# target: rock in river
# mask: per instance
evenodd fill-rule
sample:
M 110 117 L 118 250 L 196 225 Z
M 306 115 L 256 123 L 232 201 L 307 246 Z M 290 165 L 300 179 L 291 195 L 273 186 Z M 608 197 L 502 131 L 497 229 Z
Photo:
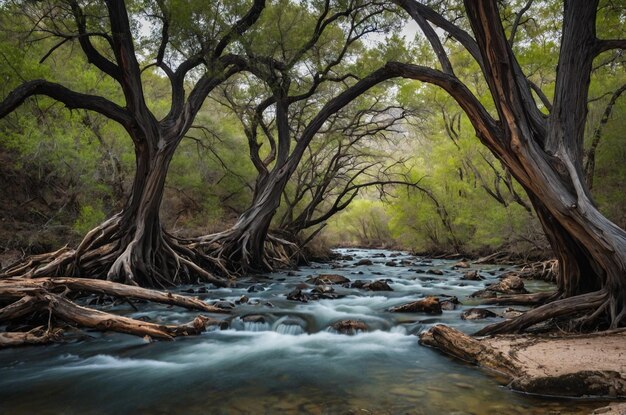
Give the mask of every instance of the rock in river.
M 408 312 L 412 313 L 419 312 L 423 312 L 429 314 L 442 314 L 442 308 L 440 303 L 439 298 L 430 296 L 423 299 L 417 301 L 394 307 L 390 308 L 389 311 L 394 312 Z
M 387 281 L 383 280 L 368 281 L 364 280 L 357 280 L 351 284 L 350 287 L 353 288 L 363 289 L 373 291 L 394 291 L 389 285 Z
M 480 275 L 478 271 L 474 270 L 474 271 L 466 271 L 461 279 L 464 280 L 466 280 L 477 281 L 485 279 L 481 276 Z
M 333 329 L 342 334 L 352 335 L 356 334 L 360 331 L 368 331 L 368 327 L 364 321 L 360 320 L 340 320 L 330 325 Z
M 341 275 L 335 274 L 321 274 L 316 276 L 312 276 L 305 281 L 317 285 L 323 285 L 340 284 L 349 283 L 351 280 Z
M 353 265 L 358 266 L 368 266 L 373 265 L 373 262 L 371 260 L 367 259 L 362 259 L 358 261 Z
M 461 319 L 466 320 L 475 320 L 492 317 L 498 316 L 493 312 L 487 309 L 483 308 L 471 308 L 461 313 Z

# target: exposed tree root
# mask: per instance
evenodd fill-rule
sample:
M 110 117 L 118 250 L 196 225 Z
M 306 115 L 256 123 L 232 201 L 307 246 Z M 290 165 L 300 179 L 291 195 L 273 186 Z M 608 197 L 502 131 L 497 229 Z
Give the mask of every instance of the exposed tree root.
M 165 325 L 142 321 L 81 306 L 68 299 L 67 295 L 73 293 L 99 293 L 125 299 L 140 299 L 214 313 L 228 312 L 205 303 L 196 298 L 150 290 L 102 280 L 69 278 L 43 279 L 10 278 L 0 281 L 0 303 L 8 304 L 0 309 L 0 323 L 19 321 L 29 323 L 33 319 L 40 324 L 42 319 L 47 321 L 48 329 L 44 332 L 35 328 L 28 332 L 16 332 L 0 333 L 0 346 L 14 346 L 24 344 L 40 344 L 58 340 L 62 332 L 61 328 L 53 326 L 58 320 L 82 327 L 105 331 L 112 331 L 153 338 L 171 339 L 177 336 L 193 335 L 204 331 L 207 325 L 221 325 L 221 321 L 200 315 L 187 324 L 175 325 Z
M 518 317 L 488 326 L 478 331 L 475 335 L 479 336 L 488 335 L 510 333 L 517 333 L 531 326 L 542 322 L 552 318 L 563 317 L 574 317 L 581 314 L 587 314 L 583 317 L 584 323 L 590 323 L 592 319 L 595 319 L 601 316 L 610 301 L 610 296 L 604 289 L 594 292 L 580 295 L 554 301 L 528 311 Z M 574 320 L 580 323 L 582 320 Z
M 191 249 L 201 251 L 227 276 L 238 276 L 250 272 L 265 272 L 272 271 L 277 268 L 286 267 L 294 264 L 296 256 L 300 253 L 297 245 L 289 241 L 270 234 L 266 236 L 262 252 L 251 242 L 253 238 L 248 232 L 238 232 L 235 228 L 226 231 L 190 240 L 187 246 Z
M 559 264 L 557 259 L 553 259 L 551 260 L 534 262 L 523 267 L 518 273 L 516 274 L 522 278 L 538 279 L 550 282 L 556 282 L 557 276 L 559 272 Z
M 76 249 L 65 247 L 57 251 L 45 254 L 30 256 L 0 271 L 0 278 L 21 276 L 29 278 L 64 276 L 76 277 L 86 275 L 134 285 L 163 288 L 183 283 L 194 283 L 198 281 L 210 282 L 218 286 L 230 286 L 230 280 L 212 274 L 214 261 L 209 257 L 181 244 L 176 238 L 162 231 L 160 227 L 150 230 L 133 230 L 124 224 L 122 214 L 117 214 L 88 233 Z

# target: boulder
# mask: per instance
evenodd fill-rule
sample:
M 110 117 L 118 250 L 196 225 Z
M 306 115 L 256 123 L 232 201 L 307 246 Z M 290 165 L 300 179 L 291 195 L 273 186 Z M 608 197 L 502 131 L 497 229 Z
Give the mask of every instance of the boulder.
M 212 305 L 221 309 L 228 310 L 233 309 L 235 306 L 235 304 L 229 301 L 219 300 L 221 301 L 217 301 L 211 304 Z
M 521 278 L 516 275 L 508 275 L 498 282 L 487 286 L 484 290 L 480 290 L 472 294 L 471 297 L 488 298 L 496 298 L 498 293 L 507 295 L 520 294 L 525 294 L 529 292 L 524 288 L 524 284 Z
M 523 280 L 517 275 L 510 275 L 505 277 L 497 283 L 488 286 L 486 289 L 496 292 L 506 294 L 524 294 L 529 292 L 525 289 Z
M 350 287 L 351 288 L 363 289 L 373 291 L 394 291 L 389 285 L 387 281 L 383 280 L 370 281 L 364 280 L 357 280 L 351 284 Z
M 444 272 L 438 269 L 432 269 L 428 270 L 429 275 L 430 274 L 437 275 L 444 275 Z
M 485 279 L 481 276 L 480 276 L 479 272 L 475 270 L 471 271 L 466 271 L 461 279 L 464 280 L 479 281 Z
M 502 314 L 502 317 L 509 319 L 517 317 L 523 314 L 524 312 L 519 310 L 515 310 L 515 309 L 509 307 L 504 310 Z
M 247 292 L 260 292 L 265 291 L 265 288 L 263 286 L 256 284 L 257 285 L 253 285 L 248 288 Z
M 310 296 L 302 291 L 301 289 L 297 288 L 293 289 L 288 295 L 287 293 L 287 299 L 292 301 L 307 302 L 308 302 Z
M 372 255 L 372 258 L 384 258 L 387 256 L 383 253 L 376 253 Z
M 460 305 L 461 303 L 458 299 L 458 298 L 454 296 L 445 299 L 441 301 L 440 302 L 442 310 L 452 310 L 456 309 L 457 305 Z
M 385 263 L 386 266 L 395 267 L 397 266 L 397 263 L 394 261 L 392 260 Z
M 340 284 L 349 283 L 350 281 L 349 279 L 341 275 L 335 274 L 321 274 L 316 276 L 312 276 L 305 281 L 317 285 L 325 285 Z
M 373 262 L 369 259 L 362 259 L 358 261 L 353 265 L 358 266 L 368 266 L 373 265 Z
M 390 308 L 389 311 L 394 312 L 405 312 L 414 313 L 421 312 L 429 314 L 442 314 L 442 308 L 440 303 L 439 298 L 430 296 L 423 299 L 417 301 L 394 307 Z
M 461 313 L 461 319 L 466 320 L 474 320 L 487 318 L 492 317 L 498 316 L 493 312 L 487 309 L 483 308 L 471 308 Z
M 340 320 L 331 324 L 331 327 L 338 332 L 342 334 L 352 335 L 356 334 L 360 331 L 368 331 L 368 327 L 366 323 L 361 320 L 352 320 L 349 319 L 345 320 Z
M 470 266 L 470 264 L 466 261 L 459 261 L 452 266 L 455 268 L 469 268 Z
M 243 295 L 236 301 L 236 304 L 244 304 L 249 302 L 249 298 L 247 296 Z

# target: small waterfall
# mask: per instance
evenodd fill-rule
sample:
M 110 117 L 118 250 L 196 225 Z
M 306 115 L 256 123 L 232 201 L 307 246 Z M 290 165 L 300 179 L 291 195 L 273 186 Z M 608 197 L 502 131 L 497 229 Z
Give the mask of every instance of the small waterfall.
M 301 326 L 293 324 L 279 324 L 275 329 L 277 333 L 288 335 L 299 335 L 304 333 L 304 329 Z
M 269 323 L 265 322 L 248 322 L 244 321 L 243 324 L 243 330 L 245 331 L 258 332 L 265 331 L 269 331 L 271 328 Z

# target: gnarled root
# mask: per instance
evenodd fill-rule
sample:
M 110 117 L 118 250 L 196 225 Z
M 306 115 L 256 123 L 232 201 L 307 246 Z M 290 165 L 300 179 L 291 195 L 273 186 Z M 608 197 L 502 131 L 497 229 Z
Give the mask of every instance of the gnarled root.
M 4 278 L 17 276 L 30 278 L 64 276 L 78 276 L 87 275 L 133 285 L 164 288 L 182 283 L 194 283 L 198 281 L 210 282 L 218 286 L 229 286 L 231 282 L 210 272 L 212 262 L 210 258 L 188 247 L 183 246 L 176 238 L 166 233 L 157 227 L 149 232 L 144 229 L 130 230 L 121 214 L 117 214 L 88 233 L 76 249 L 65 247 L 57 251 L 41 255 L 31 256 L 0 271 L 0 277 Z
M 79 305 L 65 297 L 72 293 L 99 293 L 125 299 L 132 298 L 146 300 L 214 313 L 222 313 L 226 311 L 207 304 L 196 298 L 167 293 L 100 280 L 71 278 L 41 279 L 10 278 L 0 281 L 0 302 L 8 305 L 0 309 L 0 323 L 19 320 L 28 322 L 31 316 L 48 319 L 48 330 L 44 332 L 34 329 L 28 332 L 16 332 L 0 333 L 0 346 L 14 346 L 24 344 L 39 344 L 59 340 L 62 328 L 52 326 L 53 319 L 83 327 L 104 331 L 112 331 L 154 338 L 170 339 L 174 337 L 197 334 L 205 330 L 207 325 L 217 325 L 223 322 L 201 315 L 189 323 L 178 325 L 165 325 L 142 321 L 97 310 Z
M 200 250 L 227 276 L 238 276 L 250 272 L 261 272 L 272 271 L 277 268 L 291 266 L 294 262 L 294 258 L 299 252 L 298 245 L 269 233 L 266 237 L 262 254 L 251 244 L 251 235 L 247 232 L 238 232 L 235 228 L 226 231 L 206 236 L 189 241 L 187 247 L 194 250 Z
M 604 289 L 594 292 L 580 295 L 554 301 L 531 310 L 515 318 L 487 326 L 474 334 L 478 336 L 519 332 L 531 326 L 545 321 L 552 318 L 563 317 L 571 317 L 583 314 L 591 314 L 586 317 L 587 321 L 591 318 L 597 318 L 604 309 L 610 300 L 610 296 Z

